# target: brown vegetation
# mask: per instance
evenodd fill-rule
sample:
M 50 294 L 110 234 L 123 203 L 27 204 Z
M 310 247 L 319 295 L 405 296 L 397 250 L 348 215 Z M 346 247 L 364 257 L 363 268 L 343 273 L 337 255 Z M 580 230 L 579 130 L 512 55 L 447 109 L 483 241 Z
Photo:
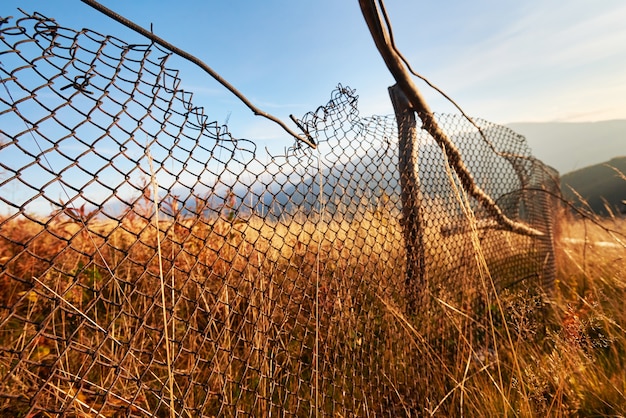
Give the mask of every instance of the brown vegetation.
M 79 211 L 46 219 L 19 217 L 1 222 L 0 369 L 0 416 L 51 416 L 58 413 L 74 416 L 150 415 L 233 416 L 245 410 L 259 417 L 284 410 L 303 417 L 318 409 L 322 414 L 408 416 L 431 414 L 438 416 L 531 416 L 606 415 L 626 410 L 625 315 L 623 305 L 626 289 L 624 249 L 611 235 L 592 223 L 565 219 L 561 227 L 563 239 L 558 246 L 559 278 L 555 291 L 548 295 L 528 285 L 496 290 L 492 270 L 502 269 L 497 259 L 488 259 L 476 231 L 462 236 L 466 246 L 461 255 L 450 243 L 448 254 L 457 267 L 433 269 L 421 312 L 406 313 L 402 289 L 404 256 L 399 226 L 384 208 L 373 209 L 350 221 L 296 216 L 275 223 L 258 218 L 184 216 L 176 214 L 155 224 L 146 204 L 117 222 L 104 222 Z M 431 226 L 426 250 L 432 267 L 442 260 L 432 244 L 446 249 L 446 238 Z M 500 248 L 501 258 L 515 257 L 516 237 L 511 235 L 509 248 Z M 625 232 L 624 221 L 613 220 L 610 227 Z M 614 246 L 600 246 L 594 243 L 608 241 Z

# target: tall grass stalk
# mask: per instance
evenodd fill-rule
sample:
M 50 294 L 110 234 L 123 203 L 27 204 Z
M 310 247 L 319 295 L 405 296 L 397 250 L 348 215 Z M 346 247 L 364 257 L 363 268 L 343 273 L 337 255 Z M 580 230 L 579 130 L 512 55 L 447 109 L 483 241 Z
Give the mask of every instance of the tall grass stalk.
M 321 163 L 322 160 L 319 148 L 317 151 L 317 174 L 319 177 L 319 193 L 317 197 L 320 207 L 315 231 L 318 235 L 318 244 L 315 262 L 315 354 L 314 358 L 315 366 L 315 417 L 317 418 L 320 412 L 319 395 L 320 390 L 319 383 L 319 365 L 320 313 L 320 281 L 321 277 L 320 272 L 321 264 L 320 255 L 322 251 L 322 241 L 323 243 L 322 233 L 319 227 L 323 221 L 325 214 L 324 179 Z
M 157 253 L 159 272 L 162 314 L 168 376 L 168 385 L 170 396 L 169 404 L 170 410 L 170 418 L 176 417 L 175 404 L 174 382 L 175 378 L 173 373 L 172 360 L 172 355 L 170 345 L 171 343 L 168 326 L 169 324 L 167 312 L 165 277 L 164 278 L 160 232 L 159 217 L 160 211 L 158 199 L 158 185 L 154 169 L 152 156 L 148 145 L 146 145 L 146 151 L 150 169 L 150 183 L 152 187 L 152 192 L 154 208 L 154 213 L 153 217 L 155 228 L 155 234 L 157 245 Z M 174 284 L 172 281 L 172 295 L 171 297 L 172 309 L 174 309 Z M 172 315 L 172 332 L 174 332 L 174 315 Z

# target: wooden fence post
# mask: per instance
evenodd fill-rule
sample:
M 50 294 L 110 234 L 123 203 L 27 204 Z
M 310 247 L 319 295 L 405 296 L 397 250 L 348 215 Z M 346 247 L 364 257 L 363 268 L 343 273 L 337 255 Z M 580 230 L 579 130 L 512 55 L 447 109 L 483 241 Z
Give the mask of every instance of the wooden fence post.
M 416 312 L 421 297 L 426 289 L 425 256 L 423 237 L 423 224 L 421 208 L 421 196 L 418 166 L 418 142 L 415 112 L 400 85 L 396 84 L 388 89 L 394 109 L 398 127 L 399 152 L 398 167 L 401 185 L 402 223 L 406 255 L 405 291 L 407 298 L 407 308 L 412 312 Z

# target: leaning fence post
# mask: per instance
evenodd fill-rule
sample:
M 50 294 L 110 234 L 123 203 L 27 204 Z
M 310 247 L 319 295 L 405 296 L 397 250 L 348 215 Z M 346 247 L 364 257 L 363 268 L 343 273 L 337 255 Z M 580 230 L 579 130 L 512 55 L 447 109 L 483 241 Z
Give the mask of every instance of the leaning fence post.
M 398 168 L 400 175 L 402 211 L 403 216 L 402 225 L 405 244 L 406 260 L 405 292 L 407 296 L 407 306 L 411 311 L 415 312 L 418 300 L 425 288 L 426 284 L 423 236 L 423 226 L 421 210 L 421 197 L 418 169 L 418 144 L 415 112 L 400 86 L 396 84 L 388 89 L 394 109 L 398 128 L 399 151 Z

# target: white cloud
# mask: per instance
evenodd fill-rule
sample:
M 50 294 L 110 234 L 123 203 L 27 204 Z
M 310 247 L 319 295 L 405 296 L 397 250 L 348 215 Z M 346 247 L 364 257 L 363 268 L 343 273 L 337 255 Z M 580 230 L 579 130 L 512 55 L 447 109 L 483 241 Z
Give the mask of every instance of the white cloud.
M 626 103 L 623 99 L 625 91 L 626 45 L 626 4 L 620 2 L 595 3 L 592 9 L 586 1 L 574 1 L 567 4 L 552 2 L 540 3 L 521 9 L 521 14 L 507 27 L 490 35 L 447 62 L 447 67 L 437 74 L 439 84 L 455 98 L 465 98 L 469 108 L 476 104 L 477 108 L 491 110 L 499 120 L 581 120 L 585 118 L 592 120 L 621 117 L 626 117 Z M 498 16 L 482 16 L 485 24 Z

